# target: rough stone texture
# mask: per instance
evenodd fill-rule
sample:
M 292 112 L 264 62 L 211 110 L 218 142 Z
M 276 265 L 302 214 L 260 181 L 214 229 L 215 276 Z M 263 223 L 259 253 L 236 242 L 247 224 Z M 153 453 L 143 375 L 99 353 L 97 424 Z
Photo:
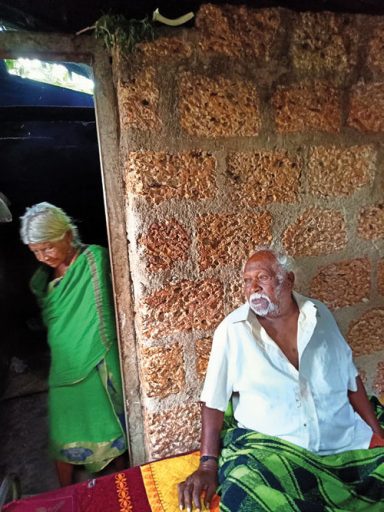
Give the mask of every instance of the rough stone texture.
M 161 289 L 146 297 L 139 311 L 142 317 L 142 334 L 151 338 L 157 338 L 174 333 L 196 329 L 209 329 L 215 327 L 222 318 L 223 302 L 222 303 L 223 291 L 222 285 L 218 280 L 212 279 L 201 281 L 191 281 L 183 280 L 176 284 Z
M 362 132 L 380 132 L 384 131 L 384 83 L 361 83 L 351 88 L 350 106 L 350 110 L 347 122 L 348 125 Z
M 275 119 L 277 131 L 281 133 L 312 131 L 320 131 L 332 133 L 336 133 L 340 131 L 341 121 L 340 92 L 329 84 L 321 81 L 315 81 L 311 83 L 304 82 L 290 86 L 278 86 L 272 98 L 272 104 L 275 110 Z
M 294 256 L 302 257 L 299 290 L 318 297 L 338 310 L 337 315 L 356 349 L 370 389 L 374 382 L 373 370 L 384 354 L 384 258 L 377 262 L 376 250 L 384 239 L 384 203 L 379 194 L 382 186 L 383 155 L 380 137 L 384 121 L 384 18 L 345 14 L 300 12 L 283 9 L 263 9 L 218 3 L 201 5 L 194 29 L 160 29 L 165 36 L 150 43 L 139 44 L 134 55 L 122 62 L 114 81 L 118 87 L 121 122 L 121 161 L 124 166 L 129 219 L 131 274 L 135 292 L 133 310 L 121 313 L 134 315 L 135 322 L 144 426 L 149 458 L 170 455 L 197 447 L 199 424 L 198 392 L 205 374 L 213 329 L 224 316 L 244 302 L 241 267 L 254 246 L 274 240 Z
M 276 51 L 276 46 L 280 28 L 280 14 L 278 10 L 271 9 L 251 10 L 243 6 L 238 6 L 205 4 L 200 7 L 196 20 L 196 26 L 199 32 L 199 47 L 203 53 L 215 53 L 235 57 L 246 57 L 260 59 L 268 61 Z
M 178 105 L 181 127 L 190 135 L 214 138 L 222 136 L 253 136 L 258 135 L 261 123 L 259 108 L 259 98 L 255 86 L 249 81 L 237 79 L 229 79 L 218 75 L 213 79 L 193 73 L 185 72 L 179 78 L 179 101 Z
M 230 153 L 227 162 L 227 170 L 226 175 L 228 183 L 227 188 L 230 192 L 230 197 L 234 203 L 243 206 L 256 207 L 268 204 L 273 202 L 288 203 L 296 202 L 299 188 L 301 161 L 297 158 L 290 157 L 287 152 L 278 152 Z
M 128 153 L 125 165 L 125 181 L 127 191 L 137 195 L 144 196 L 147 201 L 158 203 L 172 198 L 195 199 L 193 200 L 212 198 L 216 191 L 215 175 L 216 161 L 213 156 L 205 152 L 197 151 L 174 154 L 170 154 L 163 152 L 137 151 Z
M 344 219 L 341 213 L 335 210 L 325 210 L 314 208 L 310 208 L 303 213 L 296 221 L 285 230 L 283 237 L 283 245 L 289 254 L 295 256 L 315 256 L 323 254 L 329 254 L 341 250 L 346 246 L 347 238 Z
M 380 239 L 384 237 L 384 203 L 378 203 L 380 204 L 365 207 L 361 209 L 358 220 L 358 234 L 361 238 L 369 240 L 375 240 Z
M 145 392 L 148 397 L 154 397 L 163 398 L 171 394 L 177 393 L 181 391 L 185 383 L 185 378 L 184 365 L 182 353 L 182 349 L 179 343 L 168 346 L 156 346 L 141 349 L 141 371 Z
M 322 301 L 330 308 L 335 309 L 355 304 L 360 302 L 364 299 L 368 300 L 370 292 L 370 277 L 371 267 L 370 262 L 366 257 L 357 259 L 335 263 L 322 268 L 312 280 L 309 295 Z
M 192 45 L 189 43 L 177 37 L 160 37 L 152 41 L 139 43 L 136 47 L 136 51 L 142 55 L 146 59 L 171 58 L 173 61 L 179 58 L 187 58 L 191 56 L 192 52 Z
M 118 91 L 120 122 L 122 128 L 134 128 L 145 131 L 158 130 L 161 126 L 161 121 L 158 114 L 159 101 L 160 93 L 155 81 L 155 72 L 154 68 L 148 67 L 139 72 L 128 81 L 119 81 L 118 86 Z
M 377 273 L 377 282 L 378 290 L 381 295 L 384 295 L 384 259 L 382 259 L 382 260 L 378 262 Z
M 384 394 L 384 362 L 382 361 L 378 363 L 376 371 L 376 375 L 373 386 L 375 395 L 377 395 L 380 399 Z
M 384 73 L 384 23 L 381 21 L 376 28 L 373 33 L 372 38 L 369 43 L 368 49 L 367 62 L 369 69 L 374 73 Z
M 369 183 L 373 180 L 376 159 L 376 152 L 372 146 L 355 146 L 348 148 L 340 148 L 333 146 L 329 147 L 320 146 L 311 148 L 308 166 L 308 173 L 309 191 L 314 194 L 324 197 L 329 196 L 347 196 L 353 194 L 356 190 Z
M 298 17 L 292 37 L 292 43 L 291 52 L 293 64 L 297 69 L 311 73 L 319 74 L 323 71 L 330 71 L 334 73 L 337 78 L 349 71 L 356 60 L 355 51 L 351 52 L 350 48 L 354 46 L 352 43 L 356 41 L 356 32 L 350 29 L 351 17 L 324 12 L 318 13 L 305 12 L 298 15 Z
M 202 381 L 205 377 L 206 372 L 208 364 L 212 343 L 212 338 L 210 337 L 199 338 L 195 343 L 196 361 L 196 367 L 198 379 Z
M 230 279 L 226 281 L 225 286 L 225 311 L 224 309 L 226 315 L 235 309 L 240 306 L 245 302 L 243 282 L 241 273 L 243 272 L 239 271 L 234 279 Z
M 147 415 L 147 425 L 150 441 L 150 458 L 152 459 L 164 457 L 196 449 L 198 448 L 198 441 L 200 437 L 200 407 L 199 403 L 189 403 L 186 405 L 156 413 Z
M 145 257 L 147 270 L 151 272 L 155 272 L 169 268 L 177 261 L 186 261 L 188 258 L 188 251 L 191 243 L 190 238 L 185 229 L 175 220 L 167 220 L 161 223 L 154 223 L 150 225 L 148 231 L 143 235 L 139 237 L 139 244 L 145 247 L 144 255 Z
M 351 323 L 347 335 L 347 339 L 353 350 L 355 356 L 359 356 L 373 353 L 384 349 L 384 309 L 377 308 L 370 310 L 364 314 L 357 320 Z
M 224 265 L 236 266 L 242 262 L 244 258 L 253 248 L 256 245 L 266 244 L 272 240 L 271 225 L 272 227 L 272 216 L 268 212 L 236 215 L 210 214 L 198 216 L 197 225 L 197 241 L 199 257 L 199 264 L 201 271 L 211 267 L 220 267 Z

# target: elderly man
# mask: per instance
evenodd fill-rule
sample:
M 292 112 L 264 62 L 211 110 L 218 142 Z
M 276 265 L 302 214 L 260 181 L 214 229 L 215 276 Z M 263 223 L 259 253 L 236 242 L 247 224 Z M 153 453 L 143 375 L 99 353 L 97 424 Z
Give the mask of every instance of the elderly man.
M 284 257 L 267 248 L 253 254 L 246 263 L 243 274 L 246 303 L 227 316 L 216 329 L 202 397 L 202 417 L 201 456 L 199 469 L 179 485 L 179 509 L 201 509 L 201 498 L 207 507 L 220 481 L 221 510 L 233 512 L 267 510 L 274 511 L 359 510 L 384 510 L 384 449 L 366 450 L 374 446 L 384 446 L 384 434 L 353 363 L 351 350 L 342 336 L 331 313 L 321 302 L 306 298 L 294 292 L 294 274 L 285 268 Z M 232 425 L 224 421 L 228 403 L 233 409 Z

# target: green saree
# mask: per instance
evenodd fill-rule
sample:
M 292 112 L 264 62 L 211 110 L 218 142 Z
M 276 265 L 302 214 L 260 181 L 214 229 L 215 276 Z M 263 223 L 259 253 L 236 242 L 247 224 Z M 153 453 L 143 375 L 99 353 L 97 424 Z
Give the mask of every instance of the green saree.
M 97 472 L 126 450 L 123 402 L 114 313 L 109 276 L 108 252 L 102 247 L 91 245 L 82 248 L 81 253 L 60 280 L 49 286 L 52 277 L 50 268 L 42 266 L 34 274 L 31 281 L 31 288 L 41 307 L 43 319 L 48 331 L 48 341 L 51 352 L 51 361 L 48 396 L 51 452 L 55 459 L 75 464 L 83 464 L 90 472 Z

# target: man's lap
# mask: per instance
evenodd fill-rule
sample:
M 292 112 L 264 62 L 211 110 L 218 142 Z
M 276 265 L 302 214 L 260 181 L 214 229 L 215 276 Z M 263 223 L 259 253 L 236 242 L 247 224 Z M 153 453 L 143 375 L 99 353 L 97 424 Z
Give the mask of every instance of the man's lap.
M 330 509 L 353 510 L 366 510 L 368 503 L 370 512 L 378 512 L 384 510 L 384 449 L 356 450 L 334 455 L 320 456 L 282 440 L 243 429 L 233 428 L 226 432 L 219 473 L 220 478 L 221 510 L 241 512 L 247 510 L 276 512 L 280 510 L 286 512 L 290 510 L 311 511 Z

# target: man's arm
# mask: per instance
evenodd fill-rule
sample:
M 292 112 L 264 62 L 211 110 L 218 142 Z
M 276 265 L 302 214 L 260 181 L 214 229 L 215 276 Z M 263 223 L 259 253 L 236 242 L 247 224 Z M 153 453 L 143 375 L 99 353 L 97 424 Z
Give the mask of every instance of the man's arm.
M 193 473 L 183 482 L 178 485 L 178 492 L 179 506 L 182 511 L 186 507 L 188 511 L 192 511 L 192 504 L 197 509 L 201 510 L 201 494 L 205 490 L 204 505 L 208 507 L 218 485 L 217 471 L 218 469 L 217 462 L 213 459 L 209 459 L 208 461 L 200 464 L 198 469 Z M 220 434 L 222 429 L 224 417 L 224 413 L 216 409 L 208 408 L 203 404 L 201 413 L 202 421 L 202 428 L 200 454 L 218 457 L 220 452 Z
M 384 430 L 380 425 L 375 414 L 373 407 L 368 398 L 366 393 L 365 388 L 360 376 L 357 376 L 356 381 L 357 387 L 357 391 L 348 391 L 349 400 L 353 408 L 372 429 L 374 433 L 375 433 L 383 439 L 384 439 Z

